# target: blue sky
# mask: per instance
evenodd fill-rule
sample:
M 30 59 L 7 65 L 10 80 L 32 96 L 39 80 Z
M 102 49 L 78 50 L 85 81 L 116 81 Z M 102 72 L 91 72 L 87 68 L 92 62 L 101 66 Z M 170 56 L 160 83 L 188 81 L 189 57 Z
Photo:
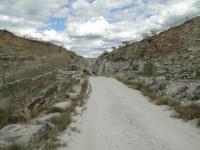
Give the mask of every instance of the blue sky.
M 67 17 L 63 17 L 65 18 L 49 18 L 48 21 L 49 25 L 50 24 L 47 28 L 50 30 L 51 29 L 53 29 L 57 31 L 64 31 L 66 29 L 67 21 Z
M 151 29 L 157 32 L 161 31 L 184 22 L 187 18 L 191 18 L 200 14 L 200 0 L 184 0 L 180 1 L 174 0 L 41 0 L 19 0 L 15 1 L 11 0 L 0 0 L 0 29 L 6 29 L 19 35 L 23 36 L 25 35 L 31 38 L 36 38 L 40 40 L 52 42 L 52 43 L 63 46 L 70 50 L 74 51 L 79 54 L 86 57 L 96 57 L 106 50 L 110 50 L 114 46 L 118 47 L 122 41 L 136 41 L 141 40 L 144 34 L 150 34 Z
M 62 17 L 58 18 L 56 17 L 52 17 L 51 19 L 51 17 L 45 22 L 45 26 L 44 26 L 40 28 L 39 27 L 39 31 L 44 32 L 42 31 L 49 30 L 55 30 L 59 32 L 62 32 L 66 29 L 67 25 L 67 17 Z

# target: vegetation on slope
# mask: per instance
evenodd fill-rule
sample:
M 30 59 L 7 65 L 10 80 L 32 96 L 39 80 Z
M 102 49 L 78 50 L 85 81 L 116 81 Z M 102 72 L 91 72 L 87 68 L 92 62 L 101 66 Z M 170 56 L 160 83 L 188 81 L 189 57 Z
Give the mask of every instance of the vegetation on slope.
M 178 117 L 183 119 L 186 120 L 198 119 L 199 120 L 197 124 L 197 126 L 199 126 L 200 128 L 200 107 L 196 105 L 183 106 L 180 101 L 175 100 L 167 97 L 162 96 L 157 94 L 146 86 L 141 83 L 136 81 L 126 80 L 121 78 L 117 78 L 118 80 L 132 88 L 133 88 L 140 91 L 143 95 L 149 97 L 151 102 L 152 102 L 157 105 L 166 105 L 173 109 L 178 115 L 173 117 Z

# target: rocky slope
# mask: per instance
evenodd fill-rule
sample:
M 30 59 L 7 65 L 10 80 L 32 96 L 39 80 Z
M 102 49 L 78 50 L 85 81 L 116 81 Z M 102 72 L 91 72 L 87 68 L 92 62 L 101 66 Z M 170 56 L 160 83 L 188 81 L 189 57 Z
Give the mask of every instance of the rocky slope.
M 192 19 L 179 26 L 172 28 L 157 35 L 152 36 L 142 40 L 143 41 L 136 42 L 122 46 L 115 50 L 109 53 L 105 53 L 100 56 L 97 60 L 93 71 L 98 75 L 119 76 L 126 79 L 131 80 L 136 80 L 144 84 L 157 93 L 161 95 L 172 97 L 187 103 L 199 103 L 200 97 L 200 17 L 196 17 Z
M 7 31 L 0 30 L 0 149 L 38 149 L 42 146 L 44 150 L 46 150 L 46 141 L 56 137 L 59 131 L 63 131 L 70 122 L 70 116 L 77 105 L 82 106 L 89 91 L 86 72 L 88 75 L 89 71 L 87 71 L 89 62 L 84 58 L 75 54 L 74 52 L 69 51 L 64 48 L 48 43 L 19 37 Z
M 0 74 L 1 86 L 3 83 L 1 82 L 9 82 L 13 81 L 17 79 L 22 79 L 28 77 L 33 77 L 44 73 L 56 69 L 68 66 L 77 60 L 80 60 L 81 57 L 77 56 L 76 54 L 61 47 L 51 44 L 43 42 L 31 40 L 19 37 L 18 37 L 7 31 L 1 30 L 0 31 L 0 70 L 1 68 Z
M 39 106 L 51 104 L 54 100 L 59 98 L 63 93 L 71 90 L 74 84 L 78 84 L 79 80 L 77 80 L 71 77 L 71 71 L 75 71 L 74 74 L 80 74 L 86 67 L 87 63 L 86 59 L 82 57 L 77 55 L 73 52 L 66 50 L 65 48 L 48 43 L 24 38 L 16 36 L 8 31 L 0 30 L 0 117 L 4 118 L 9 114 L 18 112 L 28 114 L 34 110 L 35 106 Z M 70 72 L 63 76 L 68 77 L 65 81 L 61 80 L 62 76 L 60 72 L 63 72 L 61 71 Z M 4 123 L 0 122 L 0 127 Z

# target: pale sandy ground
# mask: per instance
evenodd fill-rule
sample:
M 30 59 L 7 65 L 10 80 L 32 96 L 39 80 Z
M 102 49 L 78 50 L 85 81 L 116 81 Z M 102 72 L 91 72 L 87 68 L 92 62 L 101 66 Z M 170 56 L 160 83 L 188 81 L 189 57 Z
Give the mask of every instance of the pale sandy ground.
M 97 77 L 91 77 L 90 80 L 92 87 L 92 92 L 87 104 L 87 109 L 83 112 L 82 116 L 76 116 L 75 118 L 76 122 L 71 125 L 75 127 L 76 132 L 72 132 L 68 129 L 60 137 L 62 142 L 67 145 L 58 149 L 60 150 L 200 150 L 200 129 L 196 128 L 195 125 L 190 122 L 185 122 L 180 119 L 169 117 L 173 113 L 165 107 L 157 106 L 149 102 L 147 98 L 143 96 L 137 91 L 127 87 L 113 78 Z

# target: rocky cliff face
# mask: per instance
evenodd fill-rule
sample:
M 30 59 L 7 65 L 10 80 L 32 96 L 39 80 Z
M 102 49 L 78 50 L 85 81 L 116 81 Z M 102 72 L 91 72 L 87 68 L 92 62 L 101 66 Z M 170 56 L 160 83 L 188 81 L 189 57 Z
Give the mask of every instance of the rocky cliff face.
M 87 75 L 94 61 L 86 59 L 76 54 L 61 47 L 44 42 L 31 40 L 19 37 L 18 37 L 7 31 L 0 31 L 0 149 L 42 149 L 46 150 L 50 142 L 52 144 L 51 138 L 55 138 L 57 132 L 65 129 L 71 120 L 70 117 L 75 110 L 75 106 L 81 106 L 85 103 L 85 99 L 89 92 L 89 87 Z M 40 142 L 44 140 L 50 141 L 46 143 Z M 49 134 L 54 133 L 53 136 Z
M 196 101 L 200 99 L 200 93 L 199 89 L 200 85 L 200 23 L 200 17 L 197 17 L 190 20 L 179 26 L 172 28 L 157 35 L 152 36 L 145 39 L 141 41 L 119 47 L 119 48 L 109 53 L 105 53 L 100 56 L 97 60 L 93 71 L 98 75 L 109 75 L 119 76 L 130 80 L 134 79 L 143 83 L 155 91 L 163 95 L 171 96 L 183 101 Z
M 47 105 L 55 99 L 55 92 L 58 95 L 64 94 L 58 91 L 62 89 L 61 86 L 65 88 L 65 92 L 71 89 L 74 83 L 69 83 L 74 81 L 70 76 L 68 80 L 61 82 L 58 78 L 60 70 L 71 71 L 75 71 L 80 70 L 86 68 L 86 60 L 82 57 L 77 55 L 73 52 L 67 50 L 62 47 L 57 46 L 52 44 L 39 41 L 36 41 L 18 37 L 11 33 L 7 31 L 0 30 L 0 114 L 2 109 L 8 109 L 13 111 L 21 109 L 23 112 L 25 108 L 26 109 L 32 110 L 35 106 L 44 104 Z
M 31 40 L 19 37 L 18 37 L 7 31 L 1 30 L 0 31 L 0 76 L 1 86 L 3 83 L 1 82 L 9 82 L 13 81 L 17 79 L 22 79 L 28 77 L 32 77 L 60 68 L 69 66 L 73 63 L 82 59 L 78 56 L 76 54 L 61 47 L 51 44 L 43 42 Z

